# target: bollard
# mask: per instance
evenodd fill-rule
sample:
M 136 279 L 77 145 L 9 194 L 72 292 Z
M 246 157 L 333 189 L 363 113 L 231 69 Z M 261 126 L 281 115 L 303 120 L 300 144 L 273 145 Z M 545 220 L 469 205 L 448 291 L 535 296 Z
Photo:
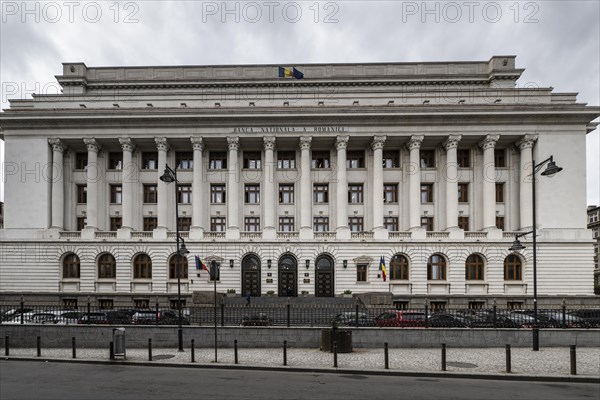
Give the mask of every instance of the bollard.
M 234 363 L 237 364 L 238 364 L 238 341 L 236 340 L 234 340 Z
M 9 336 L 5 336 L 5 356 L 9 356 Z
M 152 339 L 148 339 L 148 361 L 152 361 Z
M 334 368 L 336 368 L 338 367 L 337 346 L 337 341 L 334 340 L 333 344 L 334 360 Z
M 37 357 L 41 357 L 41 337 L 39 336 L 37 336 L 36 345 L 37 343 Z
M 109 358 L 110 360 L 114 360 L 114 343 L 111 341 L 109 344 Z
M 505 346 L 506 362 L 506 373 L 511 373 L 511 348 L 510 344 L 506 344 Z
M 195 341 L 193 338 L 191 341 L 191 362 L 194 363 L 195 361 Z
M 287 342 L 288 341 L 284 340 L 283 345 L 283 365 L 286 366 L 287 366 Z
M 72 358 L 75 359 L 76 359 L 76 338 L 74 337 L 72 337 Z
M 570 371 L 571 375 L 577 375 L 576 356 L 576 345 L 571 345 L 570 348 Z
M 389 363 L 388 348 L 388 344 L 386 341 L 384 344 L 384 361 L 385 369 L 389 369 Z
M 446 345 L 444 342 L 441 346 L 441 350 L 442 348 L 441 357 L 441 367 L 442 371 L 446 371 Z

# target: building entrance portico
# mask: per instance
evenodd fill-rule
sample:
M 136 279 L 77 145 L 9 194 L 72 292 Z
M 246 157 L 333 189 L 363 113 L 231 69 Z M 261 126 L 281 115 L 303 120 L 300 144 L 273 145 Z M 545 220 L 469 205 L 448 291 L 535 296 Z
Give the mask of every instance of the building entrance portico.
M 298 293 L 297 274 L 298 276 L 297 268 L 297 261 L 295 257 L 290 254 L 285 254 L 279 259 L 278 268 L 278 296 L 283 297 L 296 297 Z
M 321 255 L 316 259 L 315 266 L 316 271 L 315 272 L 316 276 L 315 283 L 315 297 L 334 297 L 334 264 L 332 258 L 326 255 Z
M 245 296 L 249 291 L 252 296 L 257 297 L 261 295 L 260 277 L 261 273 L 260 260 L 256 255 L 251 254 L 243 258 L 242 265 L 242 295 Z

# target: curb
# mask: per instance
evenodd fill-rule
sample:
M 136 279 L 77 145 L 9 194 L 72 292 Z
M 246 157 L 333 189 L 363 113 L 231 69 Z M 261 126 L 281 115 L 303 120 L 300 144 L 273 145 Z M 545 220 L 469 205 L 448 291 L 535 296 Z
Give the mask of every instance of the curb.
M 276 372 L 288 372 L 334 374 L 385 376 L 412 377 L 450 378 L 465 379 L 495 380 L 514 381 L 549 382 L 582 383 L 591 383 L 600 384 L 600 377 L 586 376 L 554 376 L 532 375 L 496 374 L 483 373 L 479 374 L 456 372 L 417 372 L 382 370 L 363 370 L 336 368 L 321 368 L 289 367 L 279 366 L 275 367 L 227 364 L 215 364 L 197 363 L 181 364 L 152 361 L 127 361 L 105 360 L 61 359 L 30 357 L 1 356 L 0 360 L 9 361 L 48 362 L 105 365 L 133 366 L 179 368 L 248 370 Z

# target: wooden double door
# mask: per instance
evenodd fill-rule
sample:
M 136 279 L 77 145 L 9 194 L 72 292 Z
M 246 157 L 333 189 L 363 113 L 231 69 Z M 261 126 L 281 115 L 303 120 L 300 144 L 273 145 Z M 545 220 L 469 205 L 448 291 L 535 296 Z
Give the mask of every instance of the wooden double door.
M 296 258 L 291 255 L 287 254 L 279 258 L 278 269 L 278 295 L 281 297 L 296 297 L 298 294 L 298 270 Z
M 252 297 L 257 297 L 261 295 L 261 271 L 260 260 L 257 256 L 253 255 L 247 255 L 242 261 L 242 296 L 246 296 L 249 291 Z
M 332 258 L 326 255 L 323 255 L 318 257 L 315 263 L 315 297 L 334 297 L 334 264 Z

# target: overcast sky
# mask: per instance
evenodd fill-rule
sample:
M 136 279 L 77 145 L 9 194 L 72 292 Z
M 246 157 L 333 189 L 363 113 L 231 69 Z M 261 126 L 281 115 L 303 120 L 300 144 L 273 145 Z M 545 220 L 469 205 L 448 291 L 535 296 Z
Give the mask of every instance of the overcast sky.
M 282 1 L 233 2 L 189 1 L 136 1 L 126 2 L 104 1 L 65 1 L 43 2 L 1 1 L 0 44 L 0 72 L 2 109 L 8 107 L 8 99 L 29 97 L 31 93 L 55 93 L 57 87 L 54 76 L 61 73 L 61 62 L 83 61 L 89 66 L 270 63 L 290 66 L 303 63 L 448 61 L 463 60 L 487 60 L 494 55 L 517 55 L 517 67 L 526 69 L 518 85 L 553 86 L 556 92 L 579 92 L 578 100 L 593 105 L 600 105 L 600 6 L 598 1 L 459 1 L 453 2 L 391 1 L 294 2 Z M 588 204 L 600 204 L 600 141 L 598 129 L 587 138 Z M 0 163 L 3 159 L 3 148 L 0 142 Z M 4 189 L 0 183 L 0 200 Z

